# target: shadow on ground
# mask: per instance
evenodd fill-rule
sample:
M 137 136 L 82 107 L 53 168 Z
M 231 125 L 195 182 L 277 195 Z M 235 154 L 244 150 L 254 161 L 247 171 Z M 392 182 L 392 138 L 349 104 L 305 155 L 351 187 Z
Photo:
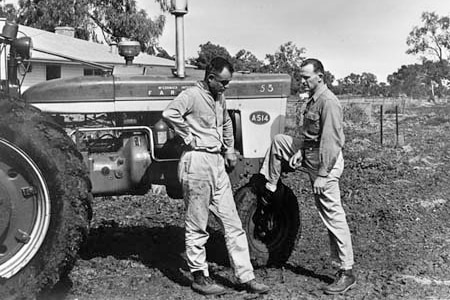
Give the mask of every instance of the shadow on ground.
M 117 259 L 122 260 L 128 259 L 141 262 L 149 268 L 157 268 L 172 281 L 182 286 L 190 286 L 192 280 L 184 274 L 189 274 L 188 267 L 185 259 L 184 232 L 184 228 L 172 225 L 161 227 L 155 227 L 151 228 L 143 226 L 119 227 L 114 221 L 112 224 L 104 225 L 91 229 L 87 240 L 80 250 L 79 255 L 81 260 L 88 260 L 98 257 L 103 257 L 112 256 Z M 223 237 L 219 231 L 210 231 L 210 237 L 206 246 L 208 261 L 220 265 L 229 266 L 228 258 Z M 50 291 L 45 292 L 38 296 L 37 300 L 58 300 L 63 299 L 69 294 L 73 284 L 68 276 L 64 276 Z
M 294 266 L 290 264 L 286 264 L 285 268 L 291 271 L 296 274 L 311 278 L 319 279 L 321 281 L 330 285 L 334 280 L 335 279 L 328 274 L 324 274 L 315 272 L 309 269 L 304 268 L 300 266 Z

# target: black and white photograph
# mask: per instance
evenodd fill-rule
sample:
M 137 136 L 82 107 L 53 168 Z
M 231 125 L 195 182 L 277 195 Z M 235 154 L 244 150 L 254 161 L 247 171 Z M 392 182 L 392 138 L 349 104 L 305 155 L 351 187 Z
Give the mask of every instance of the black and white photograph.
M 248 300 L 373 299 L 450 300 L 450 0 L 323 0 L 0 0 L 0 300 L 192 300 L 203 299 Z

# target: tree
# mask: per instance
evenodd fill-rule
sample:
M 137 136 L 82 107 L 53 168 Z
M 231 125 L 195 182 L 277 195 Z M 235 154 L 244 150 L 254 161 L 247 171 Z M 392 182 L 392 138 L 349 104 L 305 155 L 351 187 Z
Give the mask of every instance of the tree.
M 382 82 L 378 84 L 378 95 L 380 96 L 387 97 L 391 94 L 390 90 L 390 86 L 385 83 L 386 82 Z
M 342 79 L 338 79 L 338 85 L 340 88 L 340 94 L 360 95 L 362 94 L 361 87 L 361 75 L 353 73 L 352 73 Z
M 161 15 L 152 20 L 145 11 L 137 8 L 135 0 L 92 0 L 90 4 L 89 16 L 94 23 L 101 29 L 104 38 L 107 43 L 113 41 L 118 43 L 124 38 L 140 42 L 142 51 L 152 54 L 157 53 L 157 40 L 161 35 L 163 31 L 165 23 L 165 16 Z M 166 0 L 157 0 L 160 4 L 162 9 L 168 9 Z
M 282 44 L 274 55 L 266 54 L 266 60 L 268 61 L 267 68 L 272 72 L 290 72 L 299 69 L 301 64 L 305 58 L 303 55 L 306 51 L 306 48 L 298 48 L 291 40 L 288 43 Z
M 448 94 L 448 88 L 446 82 L 450 77 L 450 69 L 449 62 L 446 60 L 437 62 L 427 61 L 422 62 L 422 73 L 420 77 L 421 80 L 428 88 L 430 98 L 441 97 Z
M 165 16 L 161 15 L 152 20 L 145 11 L 137 8 L 135 0 L 67 0 L 63 1 L 57 0 L 19 0 L 18 22 L 21 24 L 53 32 L 57 26 L 70 26 L 75 28 L 75 37 L 99 41 L 95 32 L 96 28 L 100 29 L 106 43 L 119 42 L 123 39 L 130 39 L 140 42 L 142 51 L 152 54 L 157 53 L 157 40 L 162 34 L 165 23 Z M 169 10 L 168 1 L 164 0 L 154 0 L 159 3 L 162 10 L 165 11 Z
M 450 16 L 445 16 L 441 17 L 434 12 L 423 12 L 421 17 L 422 21 L 422 26 L 415 26 L 408 36 L 406 41 L 409 48 L 405 53 L 414 55 L 421 54 L 425 57 L 432 58 L 436 58 L 440 61 L 442 61 L 449 58 L 450 42 Z
M 306 57 L 303 55 L 307 50 L 304 48 L 298 48 L 292 41 L 282 44 L 274 55 L 266 54 L 266 60 L 268 63 L 261 70 L 266 72 L 281 73 L 286 73 L 290 74 L 292 79 L 291 92 L 293 94 L 297 94 L 301 89 L 300 65 Z
M 423 79 L 425 78 L 423 70 L 423 66 L 419 64 L 415 64 L 413 65 L 404 65 L 397 71 L 387 77 L 387 81 L 391 87 L 391 95 L 396 96 L 403 94 L 415 98 L 423 98 L 427 97 L 427 92 L 426 83 Z
M 377 79 L 376 75 L 367 72 L 363 72 L 361 75 L 361 85 L 362 95 L 365 96 L 372 96 L 377 95 L 378 85 Z
M 335 76 L 330 72 L 326 70 L 325 69 L 324 80 L 325 84 L 326 84 L 331 87 L 333 83 L 335 80 Z
M 88 10 L 88 0 L 71 0 L 67 1 L 51 0 L 18 0 L 19 8 L 17 18 L 18 23 L 28 26 L 48 31 L 54 32 L 56 26 L 70 26 L 75 28 L 75 37 L 84 38 L 89 37 L 89 20 L 87 16 Z
M 424 98 L 426 99 L 445 96 L 450 94 L 447 84 L 447 81 L 450 77 L 450 66 L 447 61 L 439 62 L 426 61 L 422 64 L 404 65 L 396 72 L 388 76 L 388 82 L 390 85 L 392 95 L 406 94 L 407 95 L 414 98 Z
M 198 53 L 198 57 L 196 58 L 192 58 L 189 60 L 191 65 L 192 64 L 196 66 L 200 69 L 205 69 L 207 65 L 211 60 L 213 58 L 217 56 L 221 56 L 231 62 L 232 58 L 228 51 L 223 46 L 212 44 L 209 40 L 206 44 L 202 44 L 198 47 L 200 47 L 200 51 Z
M 249 51 L 243 49 L 239 51 L 238 51 L 234 57 L 232 58 L 232 62 L 236 71 L 243 71 L 258 72 L 261 68 L 263 66 L 263 62 L 257 59 L 257 58 L 254 54 Z
M 363 96 L 378 96 L 380 92 L 380 86 L 378 85 L 376 76 L 374 74 L 366 72 L 361 73 L 363 74 L 358 74 L 352 73 L 344 78 L 337 81 L 338 85 L 333 90 L 338 94 L 347 94 Z
M 8 20 L 15 20 L 16 18 L 17 12 L 16 7 L 12 4 L 7 4 L 3 7 L 4 6 L 0 6 L 0 18 L 5 18 Z

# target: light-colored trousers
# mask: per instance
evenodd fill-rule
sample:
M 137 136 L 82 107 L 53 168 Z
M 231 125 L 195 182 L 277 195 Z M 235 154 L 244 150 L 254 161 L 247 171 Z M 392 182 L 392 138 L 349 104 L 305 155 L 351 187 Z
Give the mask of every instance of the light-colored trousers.
M 224 229 L 225 241 L 232 268 L 236 277 L 240 283 L 245 283 L 255 278 L 250 259 L 247 237 L 238 214 L 234 200 L 229 178 L 224 166 L 224 158 L 218 153 L 210 153 L 198 151 L 189 151 L 183 153 L 178 166 L 178 174 L 182 187 L 186 209 L 185 222 L 185 241 L 187 260 L 190 272 L 202 270 L 205 276 L 209 276 L 205 245 L 209 236 L 206 230 L 208 221 L 209 209 L 217 217 Z
M 344 160 L 341 151 L 333 168 L 328 175 L 326 185 L 323 193 L 319 194 L 315 194 L 315 203 L 321 218 L 328 230 L 330 245 L 330 253 L 331 259 L 340 262 L 340 269 L 351 269 L 354 263 L 353 251 L 350 231 L 346 219 L 346 215 L 342 205 L 339 184 L 339 179 L 343 171 L 344 165 Z M 260 172 L 270 183 L 275 184 L 278 182 L 281 173 L 282 161 L 289 161 L 291 156 L 301 149 L 302 144 L 299 139 L 283 134 L 278 134 L 274 138 L 270 147 L 267 152 Z M 317 165 L 317 162 L 308 161 L 309 155 L 303 152 L 302 167 L 309 175 L 312 186 L 316 177 L 317 170 L 310 169 L 308 166 Z

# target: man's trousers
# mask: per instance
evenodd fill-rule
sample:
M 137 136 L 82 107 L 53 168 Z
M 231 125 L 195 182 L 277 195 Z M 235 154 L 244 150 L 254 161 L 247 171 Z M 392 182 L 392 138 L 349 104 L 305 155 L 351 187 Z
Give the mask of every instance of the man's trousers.
M 178 166 L 178 175 L 181 182 L 186 209 L 185 224 L 185 238 L 187 261 L 191 272 L 202 270 L 205 276 L 209 276 L 205 247 L 209 235 L 206 230 L 208 221 L 209 209 L 215 215 L 223 227 L 225 240 L 231 265 L 237 278 L 240 283 L 245 283 L 255 278 L 250 259 L 247 237 L 236 209 L 230 182 L 224 166 L 224 159 L 221 154 L 198 151 L 189 151 L 183 153 Z
M 343 171 L 344 162 L 341 151 L 333 168 L 328 175 L 324 191 L 320 194 L 315 194 L 315 202 L 320 216 L 322 220 L 327 227 L 330 241 L 330 255 L 333 260 L 337 260 L 340 264 L 341 269 L 351 269 L 354 263 L 352 243 L 350 231 L 346 220 L 346 216 L 341 201 L 339 183 L 339 179 Z M 310 148 L 302 149 L 302 142 L 298 139 L 287 135 L 279 134 L 274 137 L 271 145 L 266 154 L 260 173 L 272 184 L 276 184 L 280 178 L 282 161 L 288 161 L 297 151 L 302 150 L 302 170 L 308 173 L 312 186 L 317 176 L 319 161 L 318 148 L 314 149 Z

